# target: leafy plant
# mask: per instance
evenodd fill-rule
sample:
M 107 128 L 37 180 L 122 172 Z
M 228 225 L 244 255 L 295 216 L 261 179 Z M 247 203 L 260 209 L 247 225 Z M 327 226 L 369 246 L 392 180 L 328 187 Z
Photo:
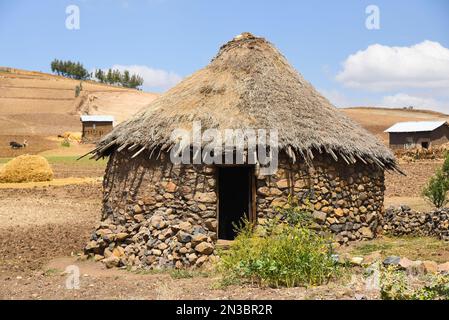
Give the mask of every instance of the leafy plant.
M 225 278 L 242 278 L 258 284 L 274 287 L 286 286 L 291 287 L 303 285 L 319 285 L 329 280 L 333 276 L 337 275 L 339 270 L 337 265 L 332 257 L 332 250 L 329 241 L 305 226 L 306 213 L 292 207 L 279 211 L 280 217 L 274 219 L 265 225 L 256 228 L 248 222 L 240 229 L 237 237 L 228 250 L 220 253 L 220 262 L 219 267 L 223 273 Z M 232 283 L 232 279 L 227 281 Z
M 412 289 L 405 273 L 395 267 L 390 266 L 386 268 L 381 268 L 380 279 L 381 298 L 384 300 L 449 300 L 449 275 L 432 275 L 428 277 L 427 282 L 422 288 Z
M 428 183 L 423 190 L 423 196 L 431 202 L 435 207 L 440 208 L 444 207 L 448 203 L 447 195 L 449 188 L 449 180 L 448 176 L 444 173 L 442 169 L 438 169 L 435 174 L 435 175 L 431 177 Z
M 382 300 L 408 300 L 411 294 L 409 291 L 407 280 L 405 273 L 398 271 L 397 267 L 391 266 L 387 266 L 389 267 L 381 269 L 380 276 L 380 291 Z
M 64 147 L 70 147 L 71 145 L 69 140 L 68 139 L 64 139 L 61 143 L 61 146 Z
M 442 167 L 442 172 L 444 176 L 449 179 L 449 152 L 448 150 L 445 154 L 445 160 Z

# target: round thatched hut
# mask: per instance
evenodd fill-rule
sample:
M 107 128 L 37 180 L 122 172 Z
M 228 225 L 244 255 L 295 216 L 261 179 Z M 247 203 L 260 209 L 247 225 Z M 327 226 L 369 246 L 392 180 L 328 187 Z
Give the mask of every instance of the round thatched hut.
M 104 182 L 103 214 L 102 221 L 86 248 L 87 253 L 95 254 L 108 265 L 126 264 L 147 267 L 167 266 L 178 267 L 201 265 L 214 255 L 217 239 L 232 240 L 234 236 L 233 224 L 244 217 L 255 223 L 275 215 L 275 207 L 285 205 L 290 194 L 313 205 L 316 227 L 332 231 L 340 243 L 374 237 L 382 219 L 384 191 L 384 171 L 397 169 L 394 155 L 379 141 L 336 109 L 293 69 L 276 48 L 264 39 L 245 33 L 224 44 L 209 65 L 185 79 L 107 135 L 92 152 L 96 158 L 109 156 Z M 239 165 L 207 164 L 200 162 L 189 164 L 174 163 L 171 154 L 176 143 L 172 132 L 179 130 L 195 135 L 195 121 L 201 123 L 201 130 L 214 129 L 216 133 L 223 133 L 227 129 L 255 128 L 276 130 L 277 136 L 276 144 L 278 171 L 262 176 L 259 162 L 245 161 Z M 244 159 L 250 159 L 247 151 Z

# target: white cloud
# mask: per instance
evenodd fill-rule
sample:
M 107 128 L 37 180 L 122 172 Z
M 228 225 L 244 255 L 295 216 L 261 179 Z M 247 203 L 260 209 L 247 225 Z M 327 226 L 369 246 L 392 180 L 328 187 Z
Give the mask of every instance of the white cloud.
M 397 94 L 383 97 L 382 104 L 388 107 L 399 107 L 399 108 L 412 106 L 418 109 L 426 109 L 444 112 L 447 113 L 449 110 L 449 104 L 443 102 L 432 98 L 413 96 L 408 94 L 402 93 Z
M 440 43 L 427 40 L 409 47 L 391 47 L 378 44 L 371 45 L 365 50 L 363 50 L 349 56 L 343 63 L 343 70 L 337 74 L 336 79 L 347 87 L 381 91 L 409 88 L 422 89 L 441 89 L 445 90 L 449 89 L 449 49 L 442 46 Z
M 159 89 L 166 90 L 180 82 L 183 78 L 181 76 L 173 72 L 160 69 L 156 69 L 143 65 L 113 65 L 111 69 L 117 69 L 121 71 L 129 70 L 131 74 L 135 73 L 140 75 L 144 80 L 144 84 L 143 86 L 147 89 L 151 88 L 155 88 Z

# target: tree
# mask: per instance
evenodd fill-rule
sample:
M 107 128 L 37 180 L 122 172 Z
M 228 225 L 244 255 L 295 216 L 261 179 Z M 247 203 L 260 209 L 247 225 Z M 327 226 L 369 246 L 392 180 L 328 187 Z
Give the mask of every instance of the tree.
M 130 78 L 130 74 L 128 70 L 125 70 L 122 77 L 121 82 L 124 87 L 129 87 Z
M 447 194 L 449 191 L 449 180 L 447 176 L 442 169 L 438 169 L 435 174 L 435 175 L 431 177 L 428 183 L 423 190 L 423 196 L 432 203 L 435 207 L 439 209 L 443 207 L 448 203 Z
M 90 78 L 91 76 L 89 73 L 80 62 L 73 62 L 69 60 L 65 61 L 54 59 L 51 63 L 51 68 L 52 72 L 62 76 L 74 79 L 81 80 L 85 80 Z

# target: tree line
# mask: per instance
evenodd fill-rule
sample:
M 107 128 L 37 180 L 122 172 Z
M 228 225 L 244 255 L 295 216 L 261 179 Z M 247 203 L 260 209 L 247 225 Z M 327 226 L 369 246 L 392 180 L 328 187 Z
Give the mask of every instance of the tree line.
M 99 82 L 114 85 L 119 85 L 123 87 L 130 88 L 137 88 L 143 85 L 144 81 L 142 77 L 137 74 L 130 74 L 129 70 L 124 70 L 123 73 L 116 69 L 110 69 L 106 72 L 100 69 L 95 71 L 95 77 Z
M 51 63 L 51 68 L 52 72 L 58 75 L 77 80 L 92 80 L 107 84 L 122 86 L 122 87 L 139 89 L 139 87 L 143 85 L 144 80 L 139 74 L 132 74 L 127 70 L 122 71 L 115 69 L 108 69 L 106 72 L 100 69 L 95 70 L 94 74 L 88 72 L 80 62 L 75 62 L 68 60 L 66 61 L 55 59 Z
M 82 64 L 78 62 L 74 62 L 69 60 L 66 61 L 55 59 L 51 63 L 51 68 L 52 72 L 62 76 L 67 77 L 73 79 L 82 80 L 86 80 L 91 77 L 90 73 L 86 70 Z

